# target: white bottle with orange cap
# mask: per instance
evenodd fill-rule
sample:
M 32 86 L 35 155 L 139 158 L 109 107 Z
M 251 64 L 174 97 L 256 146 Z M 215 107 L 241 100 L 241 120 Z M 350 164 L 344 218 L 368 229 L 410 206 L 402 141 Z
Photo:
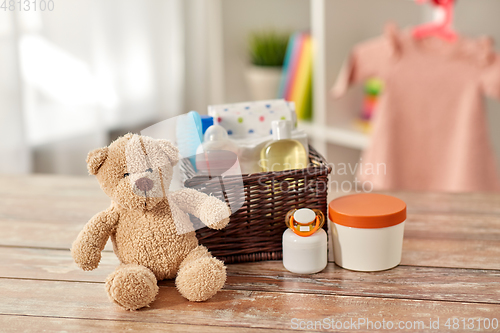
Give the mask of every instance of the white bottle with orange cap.
M 327 234 L 322 228 L 325 219 L 323 214 L 320 210 L 314 209 L 303 208 L 291 210 L 286 217 L 286 223 L 288 227 L 283 234 L 283 264 L 286 269 L 293 273 L 306 274 L 316 273 L 321 271 L 327 266 Z

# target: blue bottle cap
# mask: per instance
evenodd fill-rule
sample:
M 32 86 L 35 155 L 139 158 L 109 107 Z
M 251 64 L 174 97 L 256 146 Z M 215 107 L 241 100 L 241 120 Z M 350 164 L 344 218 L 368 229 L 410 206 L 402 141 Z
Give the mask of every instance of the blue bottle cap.
M 202 131 L 203 135 L 205 133 L 208 128 L 214 124 L 214 121 L 212 116 L 205 115 L 201 115 Z

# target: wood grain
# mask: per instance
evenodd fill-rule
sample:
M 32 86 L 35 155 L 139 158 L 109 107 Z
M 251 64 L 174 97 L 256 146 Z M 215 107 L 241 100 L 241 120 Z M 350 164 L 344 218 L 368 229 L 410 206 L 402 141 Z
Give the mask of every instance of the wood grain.
M 500 305 L 453 302 L 417 301 L 367 297 L 353 297 L 326 295 L 312 295 L 296 293 L 241 291 L 223 290 L 208 301 L 199 303 L 186 301 L 173 287 L 161 287 L 157 300 L 149 308 L 133 312 L 128 312 L 109 302 L 101 284 L 89 283 L 0 279 L 0 293 L 2 297 L 0 304 L 0 313 L 11 315 L 20 314 L 34 316 L 108 320 L 126 320 L 156 323 L 189 324 L 198 325 L 252 327 L 279 329 L 290 329 L 293 317 L 304 320 L 322 320 L 327 317 L 337 320 L 349 320 L 353 318 L 367 318 L 371 320 L 402 321 L 415 321 L 420 320 L 427 324 L 430 318 L 443 320 L 450 317 L 479 318 L 499 318 Z
M 38 174 L 29 176 L 19 175 L 0 175 L 0 196 L 4 198 L 15 197 L 29 198 L 27 197 L 38 198 L 42 197 L 65 198 L 72 197 L 80 199 L 90 198 L 94 199 L 96 198 L 107 199 L 106 195 L 102 192 L 96 179 L 92 176 L 79 176 L 49 175 Z
M 500 289 L 498 285 L 500 278 L 500 271 L 455 269 L 424 267 L 400 266 L 388 271 L 367 273 L 345 270 L 333 264 L 329 264 L 325 270 L 317 274 L 294 274 L 286 271 L 280 261 L 269 261 L 267 262 L 227 265 L 228 277 L 225 290 L 273 291 L 330 295 L 358 296 L 455 301 L 500 304 Z M 104 253 L 99 268 L 90 272 L 81 271 L 73 261 L 68 251 L 13 248 L 0 247 L 0 278 L 15 278 L 91 282 L 102 283 L 111 272 L 118 266 L 119 262 L 112 253 Z M 161 281 L 160 285 L 173 286 L 173 281 Z
M 72 281 L 93 282 L 98 282 L 103 283 L 108 275 L 115 270 L 120 262 L 112 252 L 103 252 L 99 267 L 95 270 L 86 272 L 82 270 L 74 263 L 69 250 L 61 250 L 22 248 L 4 247 L 0 247 L 0 277 L 5 278 L 17 278 Z
M 487 213 L 481 214 L 459 214 L 451 213 L 447 214 L 429 213 L 409 213 L 405 225 L 404 238 L 438 239 L 475 240 L 483 240 L 500 242 L 500 214 L 491 214 Z
M 0 177 L 0 331 L 37 331 L 48 330 L 121 332 L 125 331 L 232 332 L 277 331 L 290 330 L 292 317 L 307 320 L 366 318 L 372 320 L 423 321 L 427 326 L 419 331 L 429 331 L 428 321 L 440 317 L 440 330 L 447 330 L 444 324 L 447 318 L 500 318 L 500 194 L 445 194 L 394 192 L 388 193 L 404 200 L 408 206 L 408 217 L 405 230 L 402 265 L 394 269 L 382 272 L 363 273 L 344 270 L 330 263 L 323 272 L 312 275 L 295 275 L 285 270 L 280 261 L 229 265 L 226 287 L 208 302 L 190 303 L 179 295 L 172 281 L 162 281 L 158 299 L 149 308 L 134 312 L 126 312 L 107 299 L 103 282 L 119 263 L 112 252 L 103 252 L 100 267 L 93 272 L 83 272 L 73 262 L 68 249 L 80 230 L 89 218 L 110 204 L 93 177 L 37 176 Z
M 71 248 L 71 245 L 87 221 L 82 221 L 81 223 L 36 221 L 10 221 L 0 220 L 0 246 L 31 247 L 39 248 L 62 249 L 67 250 Z M 112 252 L 112 245 L 109 240 L 104 251 Z
M 482 269 L 500 269 L 500 242 L 496 241 L 474 240 L 446 239 L 421 239 L 405 238 L 403 242 L 403 251 L 402 264 L 407 265 L 421 266 L 444 267 Z
M 405 229 L 402 264 L 406 265 L 461 268 L 486 269 L 500 269 L 500 240 L 495 239 L 500 232 L 499 218 L 492 215 L 484 215 L 482 220 L 478 220 L 478 230 L 470 230 L 468 218 L 446 219 L 443 215 L 427 216 L 418 215 L 414 218 L 410 214 Z M 0 245 L 64 249 L 69 249 L 71 245 L 86 221 L 78 224 L 54 222 L 22 221 L 15 223 L 0 220 Z M 112 252 L 112 247 L 109 243 L 104 250 Z
M 459 269 L 424 267 L 400 266 L 387 271 L 377 272 L 356 272 L 343 269 L 333 264 L 329 264 L 322 272 L 311 275 L 306 274 L 300 275 L 291 273 L 285 270 L 280 262 L 269 261 L 260 263 L 229 265 L 228 270 L 228 280 L 225 288 L 232 289 L 270 291 L 274 290 L 331 295 L 360 296 L 432 300 L 456 301 L 500 304 L 500 271 L 486 270 Z
M 104 320 L 48 317 L 17 315 L 0 315 L 0 326 L 3 333 L 14 332 L 55 332 L 63 330 L 67 332 L 91 332 L 89 331 L 101 332 L 169 332 L 190 333 L 195 332 L 218 333 L 224 331 L 228 327 L 200 325 L 139 322 L 127 320 Z M 231 327 L 229 331 L 240 333 L 266 333 L 283 332 L 283 330 L 266 329 L 242 327 Z

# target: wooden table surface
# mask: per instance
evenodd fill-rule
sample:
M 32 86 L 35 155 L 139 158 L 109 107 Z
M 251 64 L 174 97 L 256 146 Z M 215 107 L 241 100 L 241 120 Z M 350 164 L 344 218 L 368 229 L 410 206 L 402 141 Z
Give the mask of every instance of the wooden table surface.
M 192 303 L 181 297 L 172 281 L 162 281 L 158 298 L 149 308 L 133 312 L 125 311 L 108 301 L 103 280 L 119 264 L 108 244 L 98 270 L 83 273 L 72 261 L 69 248 L 79 231 L 91 216 L 107 207 L 109 202 L 92 177 L 33 176 L 25 177 L 1 177 L 0 181 L 0 331 L 85 331 L 114 332 L 146 330 L 168 332 L 251 332 L 296 331 L 299 327 L 320 330 L 333 331 L 327 324 L 343 327 L 339 331 L 379 331 L 383 328 L 361 326 L 364 320 L 388 328 L 390 321 L 395 332 L 400 324 L 412 327 L 408 331 L 438 331 L 428 327 L 439 319 L 439 331 L 498 331 L 492 328 L 500 319 L 500 195 L 486 194 L 461 194 L 393 193 L 408 204 L 408 217 L 405 232 L 402 264 L 394 269 L 382 272 L 364 273 L 345 270 L 330 262 L 322 273 L 311 275 L 296 275 L 285 270 L 280 261 L 228 265 L 228 278 L 224 289 L 206 303 Z M 425 327 L 416 328 L 422 321 Z M 351 320 L 356 326 L 349 327 Z M 484 327 L 489 321 L 490 329 Z

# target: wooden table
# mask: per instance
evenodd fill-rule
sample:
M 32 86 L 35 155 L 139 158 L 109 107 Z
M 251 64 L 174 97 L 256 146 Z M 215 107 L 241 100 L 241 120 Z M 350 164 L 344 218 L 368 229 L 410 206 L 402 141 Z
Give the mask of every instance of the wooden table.
M 297 275 L 287 272 L 279 261 L 229 265 L 226 287 L 208 302 L 192 303 L 179 296 L 172 281 L 162 281 L 159 296 L 150 308 L 134 312 L 125 311 L 107 300 L 103 282 L 119 263 L 108 246 L 98 270 L 86 273 L 78 269 L 70 256 L 69 247 L 81 228 L 92 215 L 108 206 L 109 200 L 101 191 L 93 177 L 29 176 L 31 177 L 0 177 L 0 331 L 107 331 L 142 330 L 172 332 L 225 332 L 284 331 L 316 324 L 316 329 L 330 330 L 324 322 L 339 326 L 341 331 L 367 331 L 366 325 L 348 328 L 352 319 L 355 325 L 370 320 L 375 326 L 392 324 L 394 332 L 400 323 L 420 331 L 437 331 L 429 328 L 430 320 L 435 325 L 438 318 L 440 331 L 477 331 L 480 322 L 482 331 L 488 317 L 491 326 L 500 320 L 500 195 L 484 194 L 467 194 L 457 195 L 417 193 L 394 193 L 407 202 L 409 215 L 406 226 L 402 264 L 398 268 L 383 272 L 363 273 L 343 270 L 331 262 L 323 272 L 312 275 Z M 453 330 L 454 318 L 460 328 Z M 469 329 L 471 321 L 475 329 Z

